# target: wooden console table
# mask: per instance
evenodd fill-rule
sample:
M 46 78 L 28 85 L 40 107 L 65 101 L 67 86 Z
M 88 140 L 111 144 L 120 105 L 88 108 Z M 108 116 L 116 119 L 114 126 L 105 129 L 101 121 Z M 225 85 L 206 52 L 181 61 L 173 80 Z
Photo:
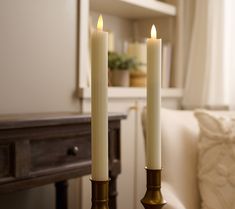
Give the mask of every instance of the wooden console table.
M 31 188 L 51 183 L 55 183 L 56 191 L 56 209 L 67 209 L 67 180 L 71 178 L 80 177 L 91 173 L 91 119 L 90 115 L 70 113 L 61 113 L 59 114 L 38 114 L 28 115 L 6 116 L 0 116 L 0 194 Z M 116 179 L 121 170 L 120 151 L 120 121 L 125 118 L 125 115 L 117 114 L 109 115 L 109 172 L 111 180 L 110 183 L 110 209 L 116 209 Z

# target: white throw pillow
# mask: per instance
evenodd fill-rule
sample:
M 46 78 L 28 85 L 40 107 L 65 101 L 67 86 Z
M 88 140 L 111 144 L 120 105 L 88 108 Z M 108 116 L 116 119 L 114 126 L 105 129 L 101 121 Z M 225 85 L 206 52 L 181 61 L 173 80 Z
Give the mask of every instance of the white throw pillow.
M 199 186 L 202 202 L 202 209 L 235 209 L 235 118 L 227 118 L 212 114 L 206 111 L 202 110 L 195 111 L 195 115 L 198 120 L 200 128 L 199 151 L 198 170 Z

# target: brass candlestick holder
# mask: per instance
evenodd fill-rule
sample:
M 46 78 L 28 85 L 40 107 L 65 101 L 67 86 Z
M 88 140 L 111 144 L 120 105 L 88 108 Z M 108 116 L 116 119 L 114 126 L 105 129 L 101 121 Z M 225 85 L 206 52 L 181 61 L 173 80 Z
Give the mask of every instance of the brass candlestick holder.
M 144 197 L 141 201 L 145 209 L 161 209 L 166 203 L 166 202 L 163 198 L 161 191 L 161 169 L 157 170 L 146 169 L 147 179 L 147 190 Z
M 97 181 L 91 180 L 92 184 L 92 205 L 91 209 L 109 209 L 108 203 L 109 191 L 109 181 Z

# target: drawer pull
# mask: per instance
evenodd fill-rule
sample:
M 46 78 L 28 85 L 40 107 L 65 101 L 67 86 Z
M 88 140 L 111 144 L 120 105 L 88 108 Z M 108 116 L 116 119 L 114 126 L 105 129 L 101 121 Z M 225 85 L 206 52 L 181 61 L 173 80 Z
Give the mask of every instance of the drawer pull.
M 76 146 L 73 147 L 68 150 L 68 155 L 76 156 L 78 154 L 79 148 Z

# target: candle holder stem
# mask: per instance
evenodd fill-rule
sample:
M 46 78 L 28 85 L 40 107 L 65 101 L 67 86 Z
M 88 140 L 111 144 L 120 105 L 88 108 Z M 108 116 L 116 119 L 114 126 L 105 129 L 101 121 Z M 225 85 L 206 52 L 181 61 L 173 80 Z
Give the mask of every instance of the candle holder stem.
M 161 169 L 156 170 L 146 169 L 147 179 L 147 190 L 144 197 L 141 201 L 145 209 L 161 209 L 166 203 L 166 202 L 163 198 L 161 191 Z
M 91 209 L 109 209 L 108 203 L 109 191 L 109 181 L 97 181 L 91 180 L 92 184 L 92 205 Z

